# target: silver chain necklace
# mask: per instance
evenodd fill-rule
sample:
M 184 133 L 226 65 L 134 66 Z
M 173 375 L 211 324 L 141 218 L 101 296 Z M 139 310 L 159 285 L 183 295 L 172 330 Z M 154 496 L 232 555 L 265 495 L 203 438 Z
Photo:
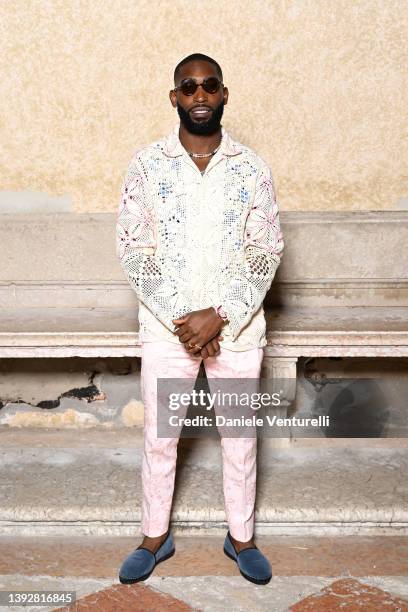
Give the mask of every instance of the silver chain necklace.
M 189 156 L 193 158 L 205 158 L 213 156 L 218 150 L 220 148 L 221 144 L 221 141 L 220 143 L 216 149 L 215 149 L 211 152 L 206 154 L 200 153 L 196 153 L 188 152 Z

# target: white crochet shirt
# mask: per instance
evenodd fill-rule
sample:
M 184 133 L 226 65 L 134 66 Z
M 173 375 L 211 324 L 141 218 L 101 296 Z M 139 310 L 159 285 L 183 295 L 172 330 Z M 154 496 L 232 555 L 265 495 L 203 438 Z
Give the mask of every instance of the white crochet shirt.
M 284 246 L 272 174 L 265 161 L 251 149 L 233 140 L 222 126 L 222 143 L 202 174 L 181 143 L 179 137 L 179 122 L 170 134 L 135 152 L 123 181 L 116 230 L 117 255 L 129 283 L 139 299 L 140 341 L 166 340 L 181 344 L 172 321 L 189 312 L 222 304 L 230 322 L 222 327 L 220 346 L 226 349 L 241 351 L 266 345 L 266 325 L 263 302 L 280 262 Z

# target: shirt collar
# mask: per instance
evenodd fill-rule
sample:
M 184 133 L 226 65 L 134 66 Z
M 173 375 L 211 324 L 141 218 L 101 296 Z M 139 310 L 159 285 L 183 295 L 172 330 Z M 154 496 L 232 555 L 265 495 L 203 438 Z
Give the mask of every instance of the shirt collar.
M 180 121 L 174 127 L 172 131 L 164 140 L 164 145 L 163 150 L 164 154 L 170 157 L 175 157 L 185 154 L 186 150 L 181 143 L 179 136 Z M 222 126 L 221 128 L 222 137 L 220 147 L 217 153 L 227 156 L 233 156 L 242 152 L 242 146 L 238 142 L 233 140 L 227 131 Z

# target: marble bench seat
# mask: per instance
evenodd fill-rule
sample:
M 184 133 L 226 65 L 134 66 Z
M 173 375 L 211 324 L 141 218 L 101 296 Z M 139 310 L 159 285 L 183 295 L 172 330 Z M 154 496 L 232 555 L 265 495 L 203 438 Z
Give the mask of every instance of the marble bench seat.
M 270 307 L 265 310 L 267 325 L 267 344 L 265 348 L 264 369 L 265 376 L 296 379 L 296 364 L 299 357 L 408 357 L 408 307 L 361 307 L 345 306 L 316 308 Z M 140 357 L 141 351 L 138 331 L 137 308 L 38 308 L 3 309 L 0 315 L 0 356 L 4 358 L 75 357 Z
M 267 346 L 264 354 L 271 357 L 285 357 L 289 358 L 325 356 L 336 357 L 368 356 L 373 357 L 408 357 L 408 307 L 353 307 L 324 307 L 318 310 L 310 308 L 304 309 L 271 307 L 265 310 L 267 325 Z M 127 357 L 140 356 L 140 346 L 138 330 L 137 309 L 82 308 L 27 308 L 23 309 L 3 310 L 0 315 L 0 356 L 5 357 L 87 357 L 92 356 Z
M 267 329 L 263 376 L 296 380 L 297 361 L 301 357 L 408 357 L 408 211 L 355 211 L 281 212 L 281 219 L 286 251 L 264 303 Z M 138 327 L 138 302 L 124 277 L 115 253 L 115 213 L 96 214 L 2 215 L 0 237 L 0 358 L 81 357 L 140 357 Z

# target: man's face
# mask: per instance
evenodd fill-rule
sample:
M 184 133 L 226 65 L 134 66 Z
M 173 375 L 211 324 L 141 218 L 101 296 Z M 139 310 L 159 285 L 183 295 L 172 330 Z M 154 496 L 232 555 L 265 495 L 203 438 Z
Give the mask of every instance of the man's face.
M 207 92 L 200 86 L 193 95 L 188 96 L 183 94 L 181 90 L 173 91 L 170 92 L 170 99 L 173 107 L 176 107 L 182 124 L 190 133 L 198 135 L 211 135 L 220 128 L 224 107 L 228 99 L 228 89 L 221 85 L 218 91 L 213 94 Z M 176 82 L 176 86 L 180 85 L 182 81 L 188 78 L 193 78 L 200 84 L 204 78 L 212 76 L 219 78 L 215 66 L 208 62 L 204 61 L 192 61 L 183 66 Z M 199 109 L 207 111 L 199 113 Z

